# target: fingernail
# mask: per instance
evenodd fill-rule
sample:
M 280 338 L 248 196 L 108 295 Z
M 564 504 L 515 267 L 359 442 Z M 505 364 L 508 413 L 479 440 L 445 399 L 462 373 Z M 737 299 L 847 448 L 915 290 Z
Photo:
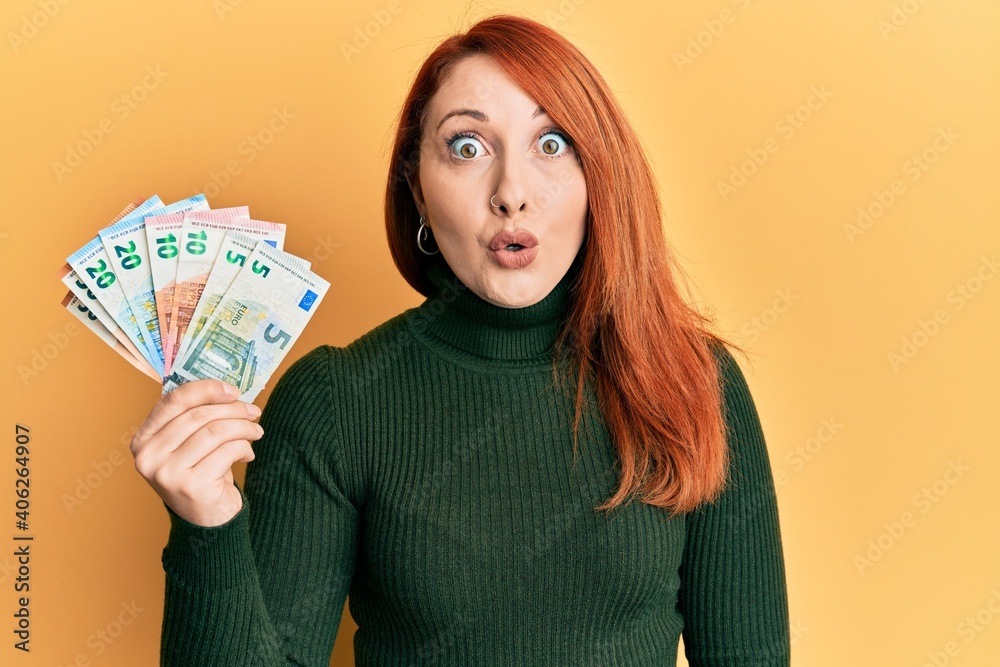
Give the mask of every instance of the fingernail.
M 238 388 L 230 384 L 225 383 L 224 391 L 227 396 L 236 396 L 240 395 Z
M 247 410 L 250 416 L 253 418 L 260 416 L 261 410 L 256 404 L 250 403 L 247 406 Z
M 258 436 L 262 436 L 264 431 L 260 424 L 255 424 L 256 430 L 258 434 Z

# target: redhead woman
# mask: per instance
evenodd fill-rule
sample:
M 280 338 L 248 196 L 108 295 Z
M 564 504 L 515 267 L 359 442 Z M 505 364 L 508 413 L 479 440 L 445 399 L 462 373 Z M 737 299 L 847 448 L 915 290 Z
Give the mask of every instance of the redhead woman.
M 666 245 L 655 180 L 633 129 L 600 74 L 576 48 L 552 29 L 527 19 L 504 15 L 488 18 L 441 43 L 422 65 L 401 110 L 385 197 L 386 234 L 395 265 L 425 301 L 387 320 L 346 347 L 323 345 L 300 357 L 278 380 L 262 414 L 214 379 L 177 387 L 156 404 L 131 443 L 137 469 L 164 501 L 172 525 L 162 559 L 167 579 L 160 660 L 167 666 L 328 665 L 346 598 L 357 627 L 353 646 L 357 665 L 629 667 L 674 665 L 681 636 L 692 667 L 788 666 L 789 638 L 785 572 L 773 478 L 757 410 L 729 346 L 681 295 L 679 266 Z M 248 460 L 243 488 L 234 481 L 232 464 Z

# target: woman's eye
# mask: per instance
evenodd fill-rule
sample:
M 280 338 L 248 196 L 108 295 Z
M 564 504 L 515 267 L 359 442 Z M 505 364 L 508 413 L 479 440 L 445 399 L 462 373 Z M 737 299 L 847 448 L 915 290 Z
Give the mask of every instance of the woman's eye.
M 482 148 L 480 143 L 475 137 L 467 135 L 459 135 L 449 143 L 452 151 L 462 158 L 469 159 L 473 158 L 480 154 Z
M 568 140 L 561 132 L 555 131 L 551 131 L 544 134 L 540 139 L 542 152 L 546 155 L 555 157 L 559 156 L 560 143 L 568 149 L 570 145 Z M 556 137 L 559 139 L 547 138 L 545 137 Z

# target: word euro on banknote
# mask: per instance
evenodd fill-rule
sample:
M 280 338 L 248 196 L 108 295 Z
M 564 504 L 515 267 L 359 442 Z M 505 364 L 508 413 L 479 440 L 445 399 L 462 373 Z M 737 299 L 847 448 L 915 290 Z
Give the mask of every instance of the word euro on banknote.
M 241 392 L 241 400 L 254 401 L 290 348 L 298 338 L 329 288 L 329 282 L 302 267 L 300 259 L 270 247 L 265 243 L 258 243 L 198 336 L 188 347 L 186 356 L 176 358 L 171 374 L 164 381 L 163 394 L 189 381 L 206 378 L 215 378 L 236 386 Z

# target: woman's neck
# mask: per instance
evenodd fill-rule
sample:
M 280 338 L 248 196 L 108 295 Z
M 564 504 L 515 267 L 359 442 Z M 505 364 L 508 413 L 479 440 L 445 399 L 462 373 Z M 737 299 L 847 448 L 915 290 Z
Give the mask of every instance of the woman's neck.
M 497 368 L 503 368 L 505 363 L 520 366 L 526 364 L 551 362 L 551 349 L 567 315 L 573 283 L 579 271 L 577 260 L 548 294 L 535 304 L 519 308 L 509 308 L 496 305 L 483 299 L 461 282 L 443 259 L 439 258 L 427 268 L 427 276 L 438 289 L 416 309 L 413 324 L 443 342 L 459 356 Z

